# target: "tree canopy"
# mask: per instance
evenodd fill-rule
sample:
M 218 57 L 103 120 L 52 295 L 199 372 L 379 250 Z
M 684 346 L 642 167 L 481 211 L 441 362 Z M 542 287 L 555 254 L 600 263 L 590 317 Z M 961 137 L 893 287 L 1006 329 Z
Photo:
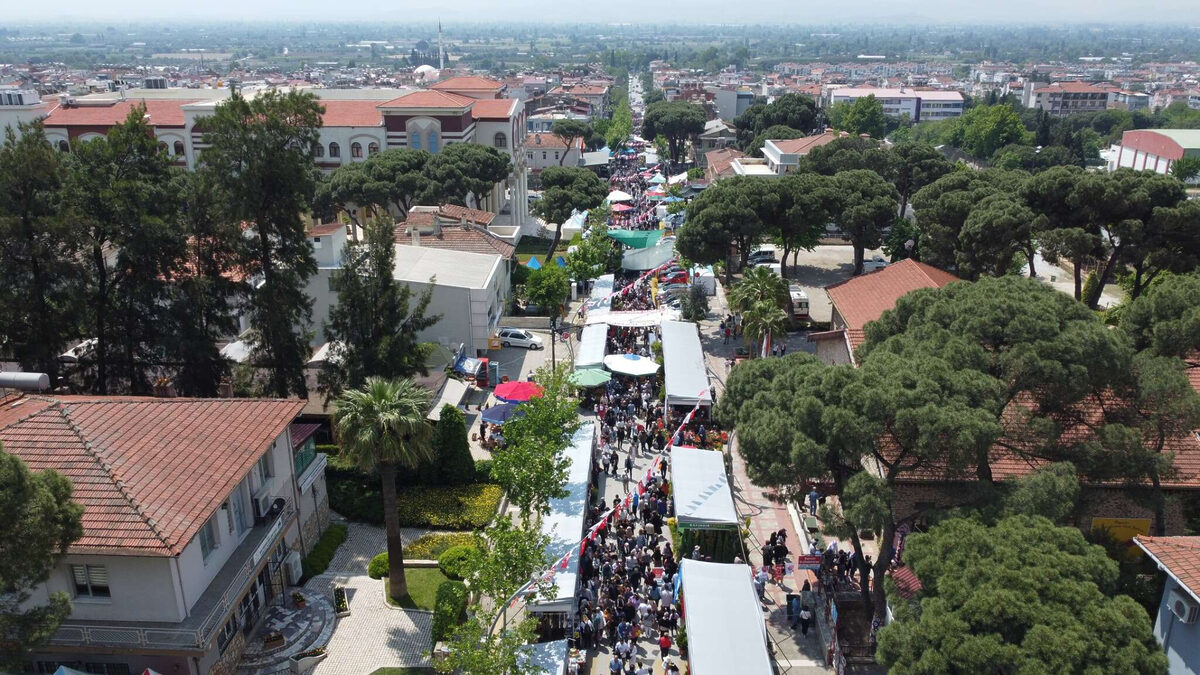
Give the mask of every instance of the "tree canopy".
M 882 139 L 886 131 L 887 122 L 882 104 L 873 94 L 850 101 L 842 101 L 829 106 L 827 116 L 831 124 L 835 129 L 857 135 L 866 134 L 875 139 Z
M 769 104 L 758 103 L 750 106 L 732 121 L 736 129 L 739 146 L 749 153 L 751 144 L 769 129 L 776 126 L 789 128 L 804 133 L 812 131 L 816 125 L 817 115 L 817 108 L 813 98 L 799 94 L 783 94 Z M 775 136 L 765 136 L 770 139 Z
M 511 171 L 511 162 L 508 156 L 499 152 L 496 148 L 473 143 L 449 143 L 428 160 L 426 175 L 433 184 L 440 187 L 437 194 L 440 201 L 466 206 L 468 195 L 472 199 L 471 207 L 481 208 L 482 200 L 491 193 L 496 184 L 506 179 Z
M 859 169 L 840 172 L 833 177 L 834 184 L 840 196 L 840 208 L 834 214 L 834 221 L 841 229 L 843 238 L 852 244 L 854 255 L 854 274 L 862 274 L 865 249 L 878 247 L 881 243 L 883 230 L 896 220 L 897 201 L 895 188 L 878 174 L 869 170 Z
M 559 167 L 545 168 L 540 177 L 543 188 L 542 196 L 532 204 L 532 212 L 547 223 L 556 224 L 555 235 L 545 257 L 547 263 L 551 262 L 561 238 L 561 225 L 565 223 L 576 210 L 585 211 L 599 206 L 608 194 L 608 187 L 596 174 L 584 167 Z
M 529 273 L 529 278 L 525 283 L 525 296 L 534 304 L 549 312 L 551 316 L 557 316 L 566 300 L 571 294 L 571 280 L 567 275 L 567 271 L 557 265 L 544 265 Z
M 678 163 L 682 157 L 687 141 L 691 136 L 703 132 L 706 118 L 702 107 L 685 101 L 661 101 L 647 105 L 643 121 L 643 137 L 652 138 L 661 135 L 667 139 L 669 155 L 672 163 Z
M 1014 673 L 1029 670 L 1069 673 L 1110 672 L 1158 674 L 1166 670 L 1167 658 L 1155 640 L 1146 611 L 1128 596 L 1109 597 L 1118 576 L 1117 564 L 1108 557 L 1102 547 L 1088 543 L 1076 527 L 1059 527 L 1042 517 L 1012 516 L 990 527 L 972 520 L 954 519 L 935 526 L 929 533 L 912 533 L 906 541 L 905 561 L 923 584 L 914 604 L 897 603 L 897 620 L 879 630 L 877 658 L 894 673 L 948 672 L 994 672 L 999 664 Z

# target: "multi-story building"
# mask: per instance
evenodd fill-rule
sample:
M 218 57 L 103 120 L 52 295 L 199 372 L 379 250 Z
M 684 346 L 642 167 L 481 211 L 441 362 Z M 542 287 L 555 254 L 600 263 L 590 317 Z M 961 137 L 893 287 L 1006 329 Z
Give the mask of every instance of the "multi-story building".
M 1185 156 L 1200 157 L 1200 129 L 1143 129 L 1124 131 L 1115 159 L 1109 169 L 1124 168 L 1155 171 L 1164 174 L 1168 173 L 1172 164 Z
M 1076 81 L 1067 81 L 1038 86 L 1025 86 L 1023 103 L 1026 107 L 1041 109 L 1054 116 L 1066 116 L 1074 113 L 1102 111 L 1110 107 L 1110 100 L 1115 88 L 1108 85 Z
M 557 166 L 565 166 L 574 167 L 579 166 L 584 147 L 584 142 L 582 138 L 576 138 L 569 149 L 562 138 L 550 133 L 533 133 L 528 136 L 525 145 L 525 160 L 533 175 L 537 175 L 547 168 Z
M 520 151 L 526 135 L 525 112 L 519 100 L 503 97 L 504 83 L 480 77 L 452 77 L 422 89 L 314 89 L 325 109 L 313 160 L 327 172 L 387 149 L 411 147 L 435 153 L 449 143 L 477 143 L 495 148 L 513 161 L 513 172 L 487 195 L 482 195 L 483 207 L 523 233 L 534 232 L 537 223 L 528 215 L 526 153 Z M 62 151 L 69 151 L 72 142 L 91 140 L 123 121 L 134 108 L 143 104 L 156 137 L 179 165 L 194 168 L 204 147 L 202 123 L 230 93 L 228 89 L 140 89 L 78 98 L 64 97 L 30 103 L 26 96 L 9 104 L 0 95 L 0 127 L 15 126 L 20 122 L 42 119 L 48 140 Z
M 933 121 L 962 116 L 964 108 L 964 100 L 962 94 L 956 91 L 920 90 L 901 88 L 886 89 L 880 88 L 862 88 L 844 87 L 830 90 L 828 96 L 830 105 L 845 102 L 851 102 L 871 95 L 881 102 L 885 114 L 891 117 L 901 117 L 906 116 L 914 122 Z
M 324 475 L 325 457 L 315 452 L 311 425 L 292 425 L 304 402 L 297 400 L 216 399 L 18 395 L 0 399 L 0 444 L 35 471 L 54 469 L 74 484 L 73 499 L 84 507 L 82 537 L 72 544 L 45 583 L 36 588 L 30 605 L 46 603 L 50 593 L 67 593 L 73 610 L 46 644 L 35 649 L 28 664 L 31 672 L 52 674 L 61 664 L 94 673 L 125 674 L 146 670 L 193 675 L 234 673 L 248 636 L 261 621 L 265 609 L 300 580 L 300 557 L 312 549 L 330 520 Z
M 754 103 L 755 92 L 747 87 L 731 87 L 710 88 L 709 92 L 716 107 L 719 116 L 722 120 L 733 121 Z
M 848 136 L 847 132 L 835 132 L 827 129 L 824 133 L 796 139 L 780 140 L 769 139 L 764 142 L 762 153 L 771 171 L 777 175 L 784 175 L 798 168 L 800 158 L 805 156 L 815 148 L 828 144 L 840 137 Z

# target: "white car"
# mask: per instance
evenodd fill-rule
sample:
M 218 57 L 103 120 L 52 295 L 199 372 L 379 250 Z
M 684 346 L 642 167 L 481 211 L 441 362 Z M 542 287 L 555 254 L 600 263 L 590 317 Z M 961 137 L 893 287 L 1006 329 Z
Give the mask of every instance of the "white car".
M 512 328 L 500 328 L 499 336 L 503 347 L 522 347 L 533 350 L 538 349 L 542 349 L 544 346 L 542 338 L 524 329 Z
M 863 273 L 882 269 L 889 264 L 882 256 L 874 256 L 872 259 L 863 261 Z

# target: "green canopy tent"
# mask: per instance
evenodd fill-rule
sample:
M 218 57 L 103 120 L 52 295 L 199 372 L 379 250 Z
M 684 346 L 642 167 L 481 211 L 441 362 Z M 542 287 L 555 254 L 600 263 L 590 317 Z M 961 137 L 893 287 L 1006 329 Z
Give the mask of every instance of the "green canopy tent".
M 648 248 L 655 245 L 663 235 L 663 231 L 658 229 L 652 230 L 623 230 L 610 228 L 607 231 L 608 236 L 617 241 L 631 248 L 638 249 Z
M 603 385 L 610 381 L 611 374 L 601 369 L 595 368 L 582 368 L 571 373 L 568 378 L 572 383 L 579 387 L 594 387 Z

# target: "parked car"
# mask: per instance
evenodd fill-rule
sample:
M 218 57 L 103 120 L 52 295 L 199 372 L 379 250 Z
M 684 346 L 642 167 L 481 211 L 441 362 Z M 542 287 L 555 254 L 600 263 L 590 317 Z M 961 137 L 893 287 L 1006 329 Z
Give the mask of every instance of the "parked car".
M 885 267 L 889 264 L 882 256 L 875 256 L 868 260 L 863 261 L 863 271 L 866 272 L 876 271 Z
M 688 276 L 686 271 L 681 271 L 679 272 L 663 274 L 659 279 L 660 284 L 677 284 L 682 283 L 686 284 L 688 280 Z
M 808 320 L 810 317 L 809 300 L 807 293 L 800 287 L 796 285 L 789 285 L 789 294 L 793 305 L 794 317 L 799 320 Z
M 541 337 L 534 334 L 527 330 L 515 328 L 500 328 L 499 336 L 503 347 L 523 347 L 532 350 L 545 348 Z
M 685 283 L 672 283 L 659 286 L 659 294 L 666 294 L 676 292 L 682 292 L 686 293 L 689 289 L 689 285 Z
M 775 251 L 771 250 L 760 249 L 751 252 L 748 256 L 747 260 L 748 264 L 758 264 L 770 262 L 777 262 Z

